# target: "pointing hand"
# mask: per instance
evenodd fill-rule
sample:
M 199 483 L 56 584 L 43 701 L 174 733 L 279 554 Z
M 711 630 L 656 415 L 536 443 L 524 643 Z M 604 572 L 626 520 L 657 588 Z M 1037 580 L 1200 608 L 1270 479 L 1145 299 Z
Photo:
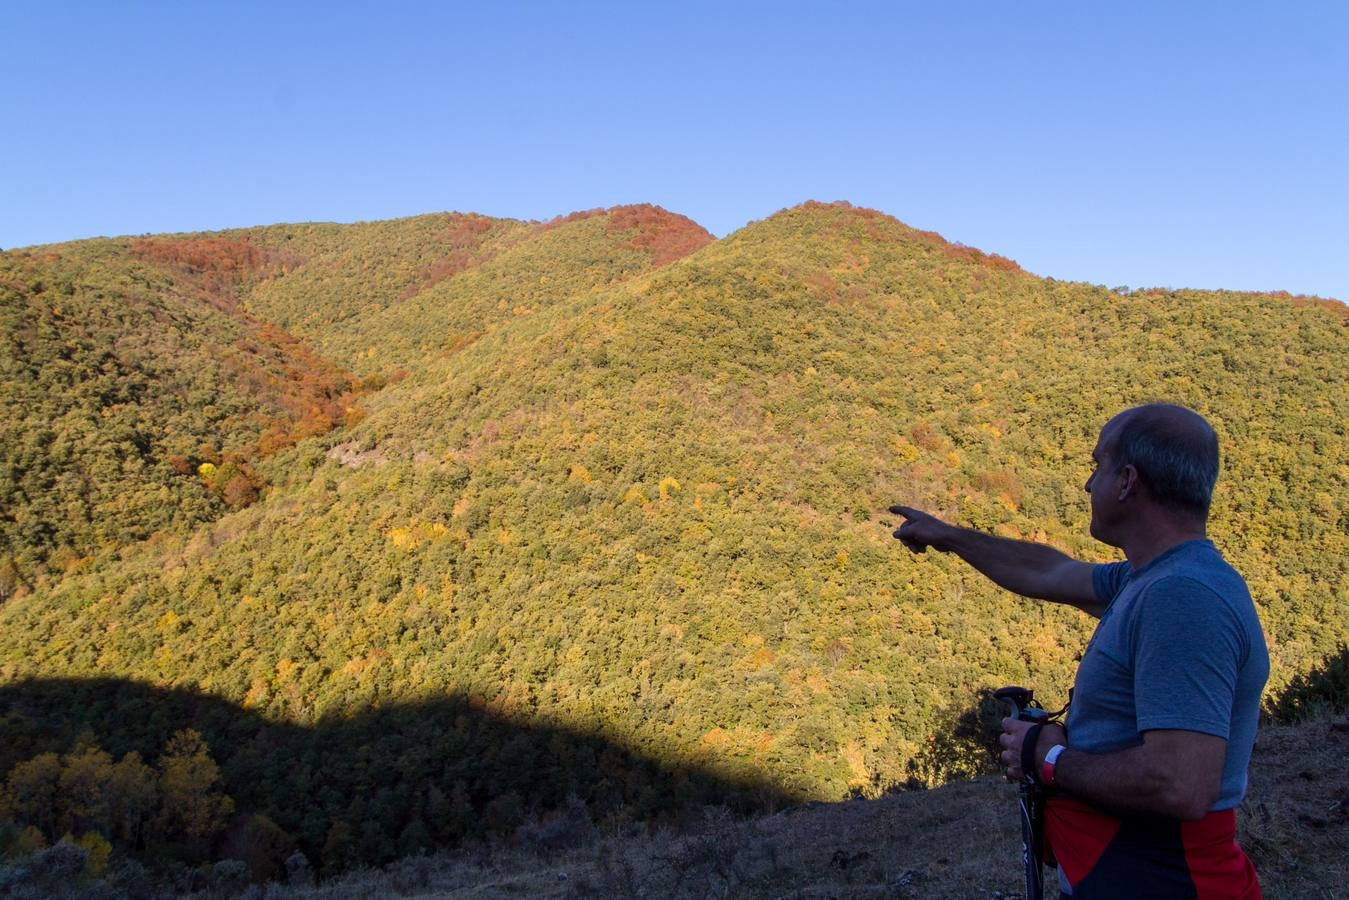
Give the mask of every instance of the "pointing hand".
M 892 535 L 901 541 L 907 548 L 916 553 L 923 553 L 930 545 L 942 550 L 938 543 L 943 531 L 948 528 L 946 523 L 922 511 L 906 506 L 896 505 L 889 508 L 891 513 L 903 516 L 907 520 Z

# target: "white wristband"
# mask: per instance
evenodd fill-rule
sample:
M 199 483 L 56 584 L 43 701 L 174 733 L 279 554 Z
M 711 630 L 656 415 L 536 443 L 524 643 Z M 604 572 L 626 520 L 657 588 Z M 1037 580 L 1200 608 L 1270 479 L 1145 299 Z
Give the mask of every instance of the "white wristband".
M 1046 755 L 1041 768 L 1039 780 L 1041 784 L 1051 787 L 1055 785 L 1055 770 L 1058 758 L 1066 748 L 1063 744 L 1056 744 L 1050 748 Z

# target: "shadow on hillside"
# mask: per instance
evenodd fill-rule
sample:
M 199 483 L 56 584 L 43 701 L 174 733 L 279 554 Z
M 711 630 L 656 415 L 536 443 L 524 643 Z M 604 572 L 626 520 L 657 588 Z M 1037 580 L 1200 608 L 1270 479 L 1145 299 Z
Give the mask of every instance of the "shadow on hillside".
M 1327 658 L 1321 666 L 1307 673 L 1297 676 L 1276 700 L 1268 705 L 1267 713 L 1277 721 L 1285 723 L 1295 723 L 1310 717 L 1349 710 L 1349 645 L 1345 645 L 1338 653 Z
M 1000 719 L 1007 714 L 1004 704 L 994 699 L 991 688 L 953 692 L 945 704 L 935 709 L 930 739 L 908 763 L 910 787 L 933 787 L 953 781 L 1000 773 L 997 763 L 998 737 L 1001 733 Z
M 219 698 L 126 680 L 35 680 L 0 686 L 0 774 L 44 751 L 68 752 L 81 737 L 90 737 L 117 760 L 133 749 L 153 764 L 171 735 L 192 727 L 206 739 L 239 814 L 266 814 L 314 861 L 338 869 L 355 862 L 378 863 L 423 849 L 450 846 L 479 835 L 511 836 L 523 823 L 537 823 L 568 809 L 574 824 L 582 802 L 590 822 L 670 823 L 712 804 L 743 812 L 774 809 L 796 800 L 765 780 L 697 767 L 677 767 L 599 736 L 561 727 L 528 726 L 509 721 L 461 695 L 367 711 L 348 719 L 304 727 L 276 723 Z

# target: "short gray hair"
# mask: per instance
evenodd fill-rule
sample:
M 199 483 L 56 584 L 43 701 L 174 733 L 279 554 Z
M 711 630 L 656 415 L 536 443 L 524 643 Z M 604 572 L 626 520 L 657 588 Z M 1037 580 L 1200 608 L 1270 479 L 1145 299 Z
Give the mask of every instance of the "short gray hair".
M 1110 458 L 1117 470 L 1132 464 L 1153 497 L 1164 507 L 1202 519 L 1207 518 L 1219 469 L 1219 448 L 1216 433 L 1203 417 L 1190 409 L 1172 404 L 1154 403 L 1132 409 L 1120 414 Z

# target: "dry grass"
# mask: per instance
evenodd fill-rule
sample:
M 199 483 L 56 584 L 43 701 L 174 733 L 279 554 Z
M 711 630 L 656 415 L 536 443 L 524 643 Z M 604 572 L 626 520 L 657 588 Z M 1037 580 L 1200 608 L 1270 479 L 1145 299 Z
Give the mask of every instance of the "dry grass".
M 1349 718 L 1261 730 L 1251 768 L 1251 787 L 1239 817 L 1239 835 L 1260 874 L 1266 897 L 1277 898 L 1349 898 L 1349 761 Z

